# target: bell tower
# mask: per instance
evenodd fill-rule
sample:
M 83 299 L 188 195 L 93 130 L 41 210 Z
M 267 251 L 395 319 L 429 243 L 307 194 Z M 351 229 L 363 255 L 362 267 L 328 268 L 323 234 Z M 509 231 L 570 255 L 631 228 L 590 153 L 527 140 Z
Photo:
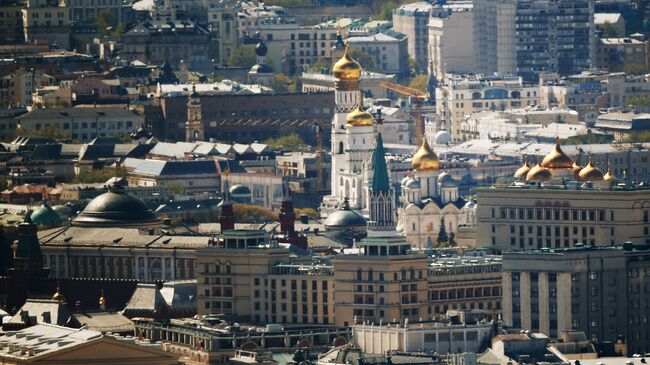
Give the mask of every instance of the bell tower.
M 187 120 L 185 125 L 186 135 L 186 142 L 205 141 L 205 128 L 202 116 L 202 111 L 200 97 L 196 89 L 196 85 L 192 84 L 192 91 L 188 97 L 187 110 Z

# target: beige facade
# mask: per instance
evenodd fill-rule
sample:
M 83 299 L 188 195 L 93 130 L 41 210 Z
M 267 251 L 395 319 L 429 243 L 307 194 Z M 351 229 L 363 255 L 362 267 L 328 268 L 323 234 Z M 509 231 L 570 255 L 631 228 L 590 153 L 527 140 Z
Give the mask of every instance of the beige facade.
M 498 250 L 573 247 L 578 243 L 594 245 L 605 245 L 630 241 L 637 243 L 650 243 L 650 236 L 648 222 L 648 215 L 650 211 L 650 189 L 622 189 L 618 190 L 588 189 L 549 186 L 542 188 L 534 186 L 477 188 L 479 205 L 477 216 L 479 246 L 491 247 Z
M 55 82 L 53 77 L 38 71 L 20 69 L 13 72 L 0 78 L 0 107 L 4 108 L 26 106 L 31 106 L 34 100 L 34 95 L 39 88 L 46 87 Z
M 434 73 L 438 79 L 442 79 L 446 73 L 471 73 L 476 71 L 476 60 L 473 29 L 473 7 L 471 2 L 461 2 L 456 4 L 451 4 L 440 9 L 434 8 L 429 19 L 428 30 L 429 39 L 428 44 L 429 73 Z
M 22 18 L 24 33 L 24 41 L 28 43 L 43 43 L 52 45 L 56 43 L 59 48 L 66 49 L 70 49 L 70 18 L 69 9 L 64 0 L 28 0 L 25 7 L 22 10 Z
M 467 140 L 472 138 L 472 133 L 463 131 L 461 126 L 466 117 L 474 113 L 482 111 L 513 109 L 539 104 L 540 96 L 539 86 L 525 85 L 520 77 L 505 76 L 501 77 L 467 76 L 469 77 L 448 75 L 445 85 L 436 89 L 436 104 L 438 117 L 447 124 L 449 132 L 454 140 Z
M 425 70 L 429 62 L 428 53 L 428 41 L 429 43 L 428 29 L 429 15 L 433 7 L 432 5 L 426 2 L 417 2 L 404 5 L 394 10 L 392 20 L 394 30 L 407 36 L 408 44 L 408 54 L 409 58 L 416 60 L 421 69 Z

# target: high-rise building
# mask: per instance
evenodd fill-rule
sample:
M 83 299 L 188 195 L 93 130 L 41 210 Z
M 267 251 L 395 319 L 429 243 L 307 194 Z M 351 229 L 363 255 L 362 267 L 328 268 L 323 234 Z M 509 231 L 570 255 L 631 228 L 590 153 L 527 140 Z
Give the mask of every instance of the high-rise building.
M 423 71 L 429 63 L 428 52 L 429 32 L 428 27 L 429 19 L 429 15 L 433 7 L 430 3 L 423 1 L 404 5 L 394 10 L 392 15 L 393 26 L 394 30 L 407 36 L 408 44 L 408 52 L 409 58 L 414 59 Z
M 473 25 L 474 20 L 472 3 L 468 0 L 435 7 L 431 10 L 428 26 L 428 73 L 436 76 L 440 80 L 444 79 L 444 73 L 469 73 L 476 72 L 476 48 L 474 40 Z
M 581 330 L 593 341 L 615 341 L 618 335 L 627 340 L 629 353 L 644 353 L 650 344 L 650 334 L 647 330 L 647 322 L 650 311 L 647 298 L 648 292 L 647 279 L 650 274 L 650 252 L 647 245 L 638 248 L 631 245 L 620 247 L 588 247 L 520 252 L 508 252 L 503 255 L 503 317 L 505 325 L 546 334 L 557 339 L 561 331 Z
M 487 74 L 497 72 L 501 74 L 516 73 L 528 81 L 536 81 L 541 72 L 557 72 L 563 75 L 576 74 L 591 67 L 595 54 L 594 1 L 587 0 L 476 0 L 474 4 L 474 36 L 477 47 L 477 55 L 478 71 Z

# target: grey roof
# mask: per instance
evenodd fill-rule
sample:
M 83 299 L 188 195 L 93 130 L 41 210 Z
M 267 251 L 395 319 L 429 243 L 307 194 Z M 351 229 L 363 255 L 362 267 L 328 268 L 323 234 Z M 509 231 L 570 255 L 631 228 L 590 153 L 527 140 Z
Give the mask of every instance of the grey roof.
M 75 313 L 74 316 L 78 323 L 91 331 L 120 333 L 127 332 L 132 332 L 134 329 L 134 325 L 131 320 L 120 313 L 114 312 L 99 312 L 95 313 Z
M 68 120 L 72 118 L 88 118 L 109 115 L 114 118 L 130 118 L 139 117 L 136 112 L 131 110 L 122 108 L 96 106 L 98 107 L 70 107 L 60 108 L 38 109 L 33 109 L 29 112 L 16 118 L 17 121 L 40 120 L 48 120 L 50 121 L 60 119 Z
M 23 323 L 22 314 L 23 312 L 27 312 L 30 318 L 31 323 L 49 323 L 59 325 L 68 325 L 72 319 L 72 312 L 64 305 L 56 300 L 38 299 L 27 299 L 26 303 L 21 308 L 12 318 L 8 323 Z
M 158 314 L 166 312 L 172 315 L 175 313 L 181 314 L 196 313 L 196 280 L 188 280 L 186 281 L 165 282 L 161 288 L 156 284 L 139 283 L 138 286 L 126 306 L 123 312 L 125 316 L 154 316 Z

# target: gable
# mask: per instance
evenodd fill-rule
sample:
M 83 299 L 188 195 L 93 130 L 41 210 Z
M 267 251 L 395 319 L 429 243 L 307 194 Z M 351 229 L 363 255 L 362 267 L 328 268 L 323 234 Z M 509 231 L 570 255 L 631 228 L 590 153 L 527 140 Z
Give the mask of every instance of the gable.
M 34 361 L 35 364 L 39 364 L 64 363 L 68 362 L 92 364 L 133 364 L 144 365 L 148 364 L 165 365 L 179 364 L 174 355 L 163 351 L 158 348 L 146 347 L 113 339 L 111 338 L 103 337 L 88 342 L 43 355 Z

